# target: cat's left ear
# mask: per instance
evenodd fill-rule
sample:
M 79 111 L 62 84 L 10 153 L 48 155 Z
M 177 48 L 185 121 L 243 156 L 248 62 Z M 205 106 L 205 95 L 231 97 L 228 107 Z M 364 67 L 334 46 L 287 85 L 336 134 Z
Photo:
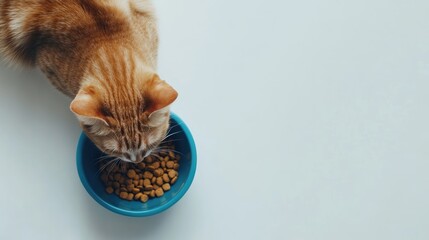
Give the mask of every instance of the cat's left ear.
M 102 111 L 102 105 L 96 93 L 94 88 L 89 86 L 90 87 L 85 87 L 80 90 L 70 105 L 70 109 L 80 120 L 86 124 L 92 125 L 98 122 L 101 122 L 108 126 L 108 124 Z
M 154 74 L 151 80 L 150 80 L 145 83 L 144 90 L 145 107 L 144 109 L 146 113 L 151 114 L 164 108 L 169 106 L 171 104 L 177 99 L 178 95 L 177 91 L 166 82 L 160 79 L 158 75 Z
M 169 116 L 169 106 L 177 99 L 178 95 L 177 91 L 167 83 L 159 78 L 158 74 L 154 74 L 151 80 L 147 81 L 144 90 L 145 107 L 144 110 L 149 116 L 149 125 L 156 126 L 164 122 Z

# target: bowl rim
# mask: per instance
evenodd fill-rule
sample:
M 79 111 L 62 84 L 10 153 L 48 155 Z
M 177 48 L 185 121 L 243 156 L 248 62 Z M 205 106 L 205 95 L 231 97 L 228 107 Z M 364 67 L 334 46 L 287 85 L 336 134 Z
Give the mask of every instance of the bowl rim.
M 84 145 L 84 139 L 88 137 L 82 132 L 79 138 L 76 154 L 76 164 L 79 177 L 81 182 L 86 190 L 93 199 L 101 205 L 107 209 L 115 213 L 127 216 L 134 217 L 145 217 L 154 215 L 162 212 L 166 210 L 172 206 L 176 203 L 183 197 L 190 187 L 193 181 L 195 175 L 197 164 L 197 153 L 195 143 L 191 133 L 189 129 L 184 122 L 176 113 L 170 112 L 170 118 L 176 121 L 178 125 L 180 125 L 189 142 L 191 155 L 191 165 L 189 173 L 184 185 L 180 191 L 171 199 L 167 203 L 148 210 L 134 211 L 127 210 L 116 207 L 108 203 L 95 193 L 93 189 L 90 186 L 86 177 L 83 172 L 82 159 L 81 155 Z

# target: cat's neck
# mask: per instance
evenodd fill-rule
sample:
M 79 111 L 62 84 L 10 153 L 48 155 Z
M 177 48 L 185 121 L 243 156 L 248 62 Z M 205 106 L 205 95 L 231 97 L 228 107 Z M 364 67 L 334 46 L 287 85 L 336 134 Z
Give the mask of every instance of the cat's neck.
M 95 52 L 87 62 L 87 66 L 84 75 L 83 75 L 80 87 L 87 85 L 93 85 L 98 86 L 109 91 L 115 91 L 119 89 L 126 91 L 133 88 L 137 88 L 141 84 L 142 79 L 145 79 L 144 74 L 152 74 L 156 72 L 156 68 L 155 61 L 145 56 L 140 52 L 131 47 L 122 46 L 102 46 Z

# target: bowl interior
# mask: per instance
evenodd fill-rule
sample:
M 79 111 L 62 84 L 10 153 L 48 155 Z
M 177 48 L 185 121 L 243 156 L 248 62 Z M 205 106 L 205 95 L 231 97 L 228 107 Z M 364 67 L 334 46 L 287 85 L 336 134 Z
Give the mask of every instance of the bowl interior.
M 78 149 L 78 165 L 79 175 L 84 186 L 90 195 L 98 202 L 105 207 L 115 212 L 126 215 L 133 216 L 146 216 L 155 214 L 168 208 L 180 199 L 188 189 L 194 177 L 196 161 L 196 156 L 194 143 L 189 131 L 182 121 L 176 116 L 172 114 L 170 121 L 170 134 L 174 133 L 164 141 L 173 141 L 177 151 L 181 153 L 179 176 L 175 184 L 171 186 L 171 190 L 166 192 L 162 197 L 151 199 L 145 203 L 138 201 L 129 201 L 123 200 L 114 194 L 110 195 L 106 193 L 105 188 L 101 180 L 98 171 L 97 159 L 105 155 L 93 143 L 83 133 L 80 140 L 80 152 Z

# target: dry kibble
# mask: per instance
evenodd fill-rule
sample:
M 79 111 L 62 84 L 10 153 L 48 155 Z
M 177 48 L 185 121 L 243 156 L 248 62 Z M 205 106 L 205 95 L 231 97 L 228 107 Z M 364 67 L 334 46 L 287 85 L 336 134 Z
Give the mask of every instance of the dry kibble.
M 166 183 L 170 182 L 170 179 L 167 173 L 164 173 L 162 177 L 164 182 L 168 182 Z
M 151 181 L 148 179 L 144 179 L 143 182 L 143 186 L 145 186 L 145 187 L 149 185 L 151 185 Z
M 128 192 L 131 192 L 134 188 L 134 184 L 129 184 L 131 185 L 127 185 L 127 187 L 126 187 Z
M 177 172 L 174 170 L 172 170 L 168 172 L 168 176 L 171 178 L 175 178 L 173 177 L 177 176 Z
M 151 172 L 147 171 L 146 170 L 143 174 L 143 178 L 146 179 L 152 179 L 153 175 Z
M 162 188 L 157 188 L 159 189 L 156 189 L 155 193 L 157 197 L 160 197 L 164 195 L 164 192 Z
M 180 165 L 177 163 L 175 163 L 173 168 L 174 170 L 178 170 Z
M 145 159 L 146 163 L 150 163 L 149 164 L 153 162 L 153 158 L 150 156 Z
M 150 156 L 144 159 L 144 161 L 137 164 L 131 163 L 123 163 L 118 166 L 111 168 L 101 170 L 100 177 L 101 181 L 105 187 L 105 191 L 109 194 L 115 194 L 122 199 L 132 201 L 139 201 L 143 203 L 147 202 L 151 198 L 159 197 L 163 196 L 166 191 L 170 191 L 173 184 L 175 184 L 178 178 L 179 163 L 180 155 L 174 154 L 174 146 L 170 145 L 162 145 L 165 149 L 158 153 L 159 156 Z M 108 160 L 100 165 L 101 168 Z
M 151 196 L 149 197 L 153 197 L 151 198 L 155 197 L 155 190 L 152 190 L 149 195 Z
M 136 195 L 135 193 L 134 200 L 139 200 L 143 194 L 144 193 L 137 193 Z
M 141 163 L 138 163 L 138 167 L 139 169 L 144 170 L 146 166 L 147 165 L 143 162 L 139 162 Z
M 154 171 L 154 175 L 157 177 L 162 176 L 164 174 L 164 170 L 160 168 L 159 168 Z
M 107 187 L 106 190 L 106 191 L 108 194 L 112 194 L 114 191 L 115 190 L 111 187 Z
M 133 201 L 134 195 L 133 193 L 129 193 L 127 197 L 127 200 L 131 201 L 132 199 Z
M 141 202 L 145 203 L 145 201 L 146 203 L 149 199 L 148 195 L 144 194 L 142 194 L 140 198 Z
M 159 186 L 162 186 L 164 182 L 162 177 L 158 177 L 156 180 L 156 184 Z
M 122 193 L 121 191 L 119 196 L 121 197 L 119 198 L 126 199 L 128 198 L 128 193 L 124 191 L 122 191 Z
M 169 161 L 166 163 L 166 167 L 170 169 L 174 168 L 174 162 L 173 161 Z
M 154 168 L 152 169 L 156 169 L 160 167 L 160 162 L 154 162 L 151 166 Z
M 130 169 L 129 171 L 128 169 L 127 176 L 130 178 L 134 178 L 136 175 L 136 171 L 134 169 Z
M 168 183 L 166 183 L 162 185 L 162 189 L 165 191 L 169 191 L 171 188 L 170 184 Z

